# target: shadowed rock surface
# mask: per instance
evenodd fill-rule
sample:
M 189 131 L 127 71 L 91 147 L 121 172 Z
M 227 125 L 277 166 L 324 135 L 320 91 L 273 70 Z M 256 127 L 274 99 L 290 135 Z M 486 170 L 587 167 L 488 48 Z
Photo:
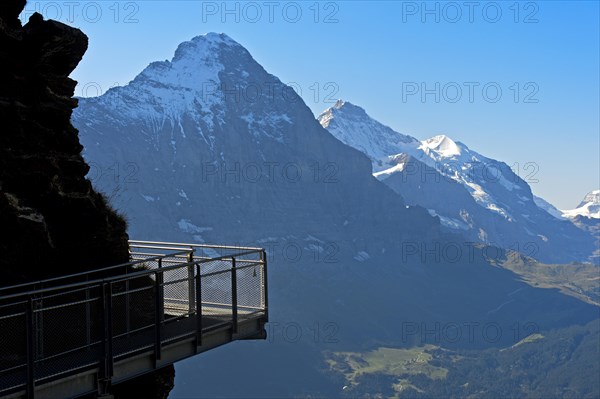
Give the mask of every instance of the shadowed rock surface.
M 125 221 L 111 209 L 102 195 L 93 190 L 90 182 L 85 177 L 89 168 L 81 156 L 82 146 L 79 141 L 78 132 L 71 124 L 70 117 L 78 102 L 73 97 L 76 82 L 68 77 L 80 61 L 88 46 L 88 39 L 81 31 L 55 21 L 46 21 L 36 12 L 23 27 L 18 17 L 26 2 L 22 0 L 3 0 L 0 6 L 0 62 L 3 71 L 0 75 L 0 118 L 2 125 L 0 136 L 0 225 L 2 229 L 0 244 L 0 266 L 3 276 L 1 285 L 8 285 L 120 263 L 128 261 L 128 247 Z
M 1 285 L 10 285 L 122 263 L 129 261 L 127 228 L 125 220 L 113 210 L 102 195 L 93 190 L 91 183 L 86 178 L 89 168 L 81 155 L 82 148 L 77 131 L 70 122 L 72 112 L 79 102 L 73 98 L 76 82 L 68 77 L 81 60 L 88 47 L 88 37 L 79 30 L 55 21 L 46 21 L 36 12 L 23 27 L 18 17 L 26 4 L 25 0 L 3 0 L 0 4 L 0 117 L 2 123 L 0 138 L 0 269 L 2 273 Z M 129 382 L 118 389 L 115 396 L 125 398 L 141 395 L 148 398 L 166 398 L 173 385 L 174 367 L 167 367 L 157 372 Z

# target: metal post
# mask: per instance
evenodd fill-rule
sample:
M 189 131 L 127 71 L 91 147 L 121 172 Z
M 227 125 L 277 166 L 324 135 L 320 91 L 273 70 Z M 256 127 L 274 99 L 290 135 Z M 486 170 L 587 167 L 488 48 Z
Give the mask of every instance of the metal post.
M 44 341 L 43 332 L 44 328 L 43 311 L 43 304 L 41 299 L 39 300 L 34 300 L 33 304 L 34 308 L 33 317 L 34 317 L 35 333 L 34 340 L 35 338 L 35 346 L 36 350 L 35 354 L 36 358 L 44 358 Z
M 155 272 L 155 337 L 154 350 L 155 354 L 154 359 L 154 367 L 157 368 L 157 363 L 161 358 L 161 329 L 163 317 L 164 310 L 164 306 L 163 299 L 164 301 L 163 275 L 161 270 Z M 161 267 L 161 263 L 159 259 L 159 268 Z
M 86 287 L 85 293 L 86 303 L 85 309 L 86 319 L 86 344 L 88 345 L 88 349 L 90 349 L 89 347 L 91 343 L 91 315 L 90 300 L 90 296 L 89 287 Z
M 194 284 L 194 267 L 193 260 L 194 262 L 193 252 L 193 248 L 187 256 L 187 262 L 189 263 L 188 268 L 188 312 L 190 315 L 194 313 L 196 309 L 196 302 Z
M 112 283 L 107 283 L 107 294 L 106 298 L 107 302 L 107 307 L 106 305 L 107 313 L 106 325 L 107 331 L 107 352 L 109 361 L 108 364 L 108 375 L 111 379 L 114 372 L 113 367 L 114 363 L 113 346 L 113 328 L 112 297 Z
M 126 280 L 125 283 L 125 325 L 126 331 L 129 335 L 130 329 L 131 331 L 130 312 L 130 293 L 129 295 L 130 287 L 129 280 Z
M 231 279 L 232 289 L 231 295 L 232 299 L 232 324 L 233 322 L 232 331 L 233 334 L 237 334 L 238 330 L 238 311 L 237 288 L 237 278 L 236 261 L 235 257 L 232 257 Z
M 98 381 L 98 391 L 99 395 L 104 395 L 108 394 L 111 385 L 111 381 L 113 374 L 113 363 L 112 332 L 112 283 L 104 283 L 100 286 L 101 292 L 101 298 L 103 310 L 102 315 L 102 357 L 100 367 L 100 373 Z
M 27 348 L 27 379 L 26 390 L 28 398 L 34 398 L 35 392 L 34 385 L 35 381 L 34 376 L 35 345 L 34 334 L 34 314 L 33 299 L 30 297 L 27 302 L 26 315 Z
M 202 331 L 203 327 L 202 316 L 202 288 L 201 283 L 200 268 L 200 264 L 196 264 L 195 296 L 196 304 L 196 323 L 197 321 L 196 330 L 196 348 L 202 345 Z
M 265 322 L 268 322 L 268 287 L 267 264 L 267 260 L 266 251 L 262 249 L 261 253 L 261 257 L 263 262 L 262 268 L 263 266 L 263 272 L 262 274 L 263 282 L 264 308 L 265 316 Z

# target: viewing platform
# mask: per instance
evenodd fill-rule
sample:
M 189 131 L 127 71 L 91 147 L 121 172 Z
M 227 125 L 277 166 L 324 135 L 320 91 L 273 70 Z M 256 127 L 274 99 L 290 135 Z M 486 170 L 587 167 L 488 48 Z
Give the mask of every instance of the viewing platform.
M 257 248 L 136 241 L 130 241 L 131 261 L 126 264 L 0 289 L 0 398 L 67 398 L 90 394 L 109 395 L 111 386 L 235 340 L 266 338 L 265 324 L 268 320 L 267 267 L 265 250 Z

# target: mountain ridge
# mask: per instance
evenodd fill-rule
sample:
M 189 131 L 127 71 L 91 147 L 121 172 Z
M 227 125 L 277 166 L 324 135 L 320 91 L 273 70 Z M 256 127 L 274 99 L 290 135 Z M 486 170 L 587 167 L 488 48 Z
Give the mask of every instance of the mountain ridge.
M 461 247 L 464 237 L 441 229 L 439 218 L 431 215 L 425 208 L 408 204 L 395 191 L 374 177 L 369 156 L 341 142 L 320 125 L 301 98 L 243 51 L 219 45 L 209 52 L 194 55 L 200 59 L 207 56 L 223 65 L 210 89 L 219 101 L 207 108 L 201 97 L 186 103 L 185 88 L 176 94 L 181 104 L 168 104 L 171 94 L 140 79 L 140 90 L 154 96 L 148 100 L 157 107 L 148 109 L 144 96 L 128 95 L 128 105 L 135 113 L 105 103 L 113 100 L 108 92 L 103 98 L 81 99 L 73 121 L 80 128 L 86 158 L 97 166 L 93 184 L 107 193 L 115 192 L 115 202 L 129 218 L 131 235 L 139 239 L 221 243 L 260 246 L 267 250 L 269 273 L 270 342 L 227 347 L 181 365 L 176 375 L 191 375 L 186 384 L 176 384 L 173 396 L 222 396 L 226 386 L 228 397 L 264 397 L 264 374 L 275 376 L 269 394 L 274 398 L 285 396 L 342 396 L 341 387 L 324 372 L 322 353 L 333 344 L 354 349 L 380 340 L 399 344 L 399 333 L 407 323 L 496 323 L 506 331 L 515 323 L 536 322 L 542 328 L 590 320 L 597 308 L 551 289 L 536 289 L 512 272 L 489 262 L 481 245 L 466 248 L 459 259 L 449 259 L 443 249 Z M 239 94 L 235 87 L 247 88 L 250 83 L 273 88 L 274 97 L 265 90 L 257 98 Z M 470 343 L 465 337 L 454 346 L 485 347 L 496 344 L 480 339 Z M 299 327 L 302 335 L 296 342 L 280 332 L 289 327 Z M 241 376 L 238 384 L 230 384 L 229 373 Z M 202 369 L 202 389 L 193 383 Z M 499 339 L 505 344 L 513 344 L 508 333 Z M 131 165 L 131 176 L 121 172 Z
M 437 135 L 422 141 L 395 131 L 370 117 L 364 109 L 340 99 L 335 106 L 329 108 L 317 117 L 320 123 L 343 142 L 364 152 L 372 160 L 374 175 L 401 195 L 409 205 L 421 205 L 437 216 L 447 228 L 467 234 L 467 238 L 483 243 L 508 248 L 516 249 L 531 245 L 535 246 L 535 257 L 545 262 L 556 263 L 575 261 L 588 261 L 593 258 L 594 240 L 589 234 L 580 231 L 575 225 L 556 217 L 549 206 L 539 207 L 530 186 L 505 163 L 484 156 L 445 135 Z M 471 199 L 466 198 L 461 190 L 467 191 Z

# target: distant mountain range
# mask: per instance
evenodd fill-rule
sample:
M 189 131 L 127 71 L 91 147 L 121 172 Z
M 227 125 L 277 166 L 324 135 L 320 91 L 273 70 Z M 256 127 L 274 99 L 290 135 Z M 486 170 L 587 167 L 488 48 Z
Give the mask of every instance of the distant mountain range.
M 373 160 L 323 128 L 297 94 L 255 61 L 246 49 L 224 34 L 206 34 L 179 45 L 172 60 L 152 63 L 127 85 L 115 88 L 97 98 L 81 98 L 72 120 L 79 130 L 94 185 L 110 196 L 115 207 L 128 218 L 130 235 L 138 239 L 259 245 L 268 249 L 271 321 L 268 342 L 234 344 L 178 365 L 177 376 L 190 375 L 187 385 L 176 384 L 173 396 L 233 397 L 342 396 L 342 386 L 325 371 L 323 352 L 334 347 L 357 351 L 378 343 L 411 346 L 400 334 L 407 325 L 429 327 L 447 323 L 483 326 L 492 323 L 506 332 L 491 342 L 479 332 L 475 340 L 466 333 L 447 346 L 475 348 L 516 344 L 511 327 L 531 323 L 541 330 L 588 322 L 597 317 L 597 307 L 558 290 L 537 288 L 502 265 L 518 254 L 466 242 L 464 235 L 473 228 L 446 229 L 450 219 L 470 226 L 457 215 L 438 209 L 435 213 L 406 199 L 373 176 Z M 380 138 L 376 155 L 399 154 L 400 146 L 416 148 L 410 157 L 426 167 L 470 151 L 465 147 L 442 137 L 428 143 L 428 155 L 417 156 L 418 141 L 396 135 L 389 129 L 389 137 Z M 524 219 L 509 193 L 481 200 L 498 208 L 486 210 L 461 183 L 445 178 L 437 187 L 447 186 L 463 199 L 468 212 L 481 209 L 481 220 L 515 218 L 515 231 L 523 231 L 518 222 Z M 530 212 L 544 213 L 546 224 L 566 233 L 586 234 L 567 221 L 560 221 L 535 207 Z M 530 189 L 503 169 L 504 178 L 511 189 L 530 199 Z M 574 247 L 565 258 L 574 260 L 588 248 L 569 240 Z M 395 167 L 383 160 L 379 172 Z M 474 186 L 488 187 L 478 179 Z M 458 249 L 460 253 L 449 254 L 447 249 Z M 300 333 L 296 340 L 290 326 Z M 510 200 L 508 207 L 497 198 Z M 230 375 L 236 375 L 236 383 L 232 385 Z M 434 334 L 426 339 L 440 341 Z
M 534 200 L 538 206 L 557 218 L 562 220 L 567 219 L 574 219 L 579 216 L 580 216 L 592 219 L 600 219 L 600 190 L 594 190 L 587 194 L 577 207 L 575 209 L 567 210 L 560 210 L 540 197 L 535 196 Z
M 562 213 L 540 198 L 533 195 L 530 186 L 505 163 L 484 156 L 444 135 L 439 135 L 423 141 L 397 132 L 373 119 L 360 107 L 340 100 L 332 107 L 323 112 L 318 118 L 323 127 L 343 142 L 363 152 L 371 159 L 375 176 L 403 197 L 407 204 L 423 206 L 447 228 L 462 234 L 468 239 L 477 242 L 516 250 L 545 262 L 562 263 L 577 261 L 588 261 L 596 248 L 593 237 L 562 217 Z M 594 216 L 600 207 L 595 202 L 599 197 L 591 192 L 576 211 L 564 211 L 565 216 L 579 214 Z

